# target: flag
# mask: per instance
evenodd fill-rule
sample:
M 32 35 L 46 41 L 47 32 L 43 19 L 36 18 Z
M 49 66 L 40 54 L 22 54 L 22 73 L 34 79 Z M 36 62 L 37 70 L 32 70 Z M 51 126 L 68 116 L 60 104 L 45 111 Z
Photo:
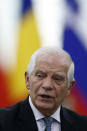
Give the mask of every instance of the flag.
M 13 85 L 14 85 L 11 92 L 12 92 L 12 97 L 14 100 L 18 100 L 16 102 L 19 100 L 24 99 L 27 95 L 28 94 L 27 90 L 25 86 L 25 82 L 24 73 L 27 69 L 29 61 L 30 58 L 34 51 L 40 47 L 40 43 L 39 38 L 37 31 L 37 28 L 35 19 L 32 9 L 32 5 L 31 1 L 27 0 L 23 0 L 22 3 L 23 1 L 22 5 L 23 5 L 22 11 L 22 15 L 21 26 L 19 34 L 19 45 L 18 49 L 17 64 L 15 71 L 14 69 L 13 78 L 14 76 L 13 81 Z M 15 87 L 16 85 L 16 89 Z
M 16 12 L 15 17 L 18 17 L 19 21 L 18 25 L 17 22 L 17 20 L 15 24 L 14 23 L 16 30 L 16 35 L 15 39 L 16 39 L 14 43 L 15 49 L 16 49 L 14 54 L 15 54 L 14 58 L 12 57 L 13 61 L 15 57 L 15 62 L 13 62 L 14 65 L 11 69 L 11 55 L 8 56 L 9 58 L 9 63 L 8 68 L 10 68 L 6 70 L 4 66 L 6 65 L 1 63 L 3 62 L 1 60 L 0 65 L 1 65 L 0 72 L 0 107 L 4 107 L 12 105 L 18 102 L 19 101 L 24 99 L 28 94 L 28 92 L 25 86 L 25 82 L 24 73 L 27 69 L 29 61 L 30 58 L 33 52 L 40 47 L 40 43 L 38 34 L 37 29 L 37 27 L 35 17 L 32 8 L 32 2 L 29 0 L 21 0 L 20 3 L 20 8 L 18 12 L 14 11 Z M 15 5 L 17 5 L 19 1 L 16 1 L 17 3 L 12 6 L 16 6 L 15 9 L 17 6 Z M 13 9 L 14 8 L 9 8 L 12 9 L 11 11 L 13 11 Z M 5 60 L 6 62 L 6 58 L 7 56 L 5 56 Z M 18 16 L 16 15 L 19 14 Z M 9 27 L 11 26 L 10 24 Z M 3 54 L 5 53 L 4 51 Z M 7 0 L 9 1 L 11 0 Z M 15 0 L 13 1 L 15 2 Z M 10 5 L 10 2 L 9 3 Z M 13 23 L 12 24 L 13 26 Z
M 76 82 L 75 86 L 72 90 L 72 100 L 75 102 L 73 103 L 71 100 L 71 104 L 75 104 L 74 105 L 74 110 L 78 112 L 78 113 L 85 114 L 87 115 L 87 59 L 87 45 L 86 32 L 87 34 L 86 19 L 85 13 L 87 6 L 86 8 L 87 3 L 86 1 L 84 2 L 76 0 L 66 0 L 66 8 L 67 12 L 65 26 L 63 36 L 63 44 L 64 44 L 63 48 L 67 51 L 68 51 L 70 55 L 71 55 L 73 60 L 75 64 L 75 78 Z M 70 97 L 69 99 L 71 99 Z
M 8 1 L 3 0 L 1 6 L 3 5 L 3 8 L 0 8 L 2 12 L 0 23 L 0 78 L 0 107 L 4 107 L 9 106 L 25 98 L 28 94 L 28 92 L 25 86 L 25 82 L 24 73 L 27 69 L 30 57 L 34 51 L 43 45 L 43 46 L 50 45 L 58 45 L 59 48 L 63 48 L 70 53 L 75 63 L 75 76 L 76 82 L 75 86 L 72 90 L 71 95 L 65 101 L 65 105 L 81 114 L 87 114 L 87 99 L 86 76 L 87 72 L 86 68 L 87 64 L 86 60 L 87 50 L 87 35 L 86 22 L 87 24 L 86 15 L 86 8 L 87 10 L 86 4 L 87 2 L 84 4 L 83 0 L 77 1 L 79 0 L 65 0 L 64 2 L 60 0 L 51 0 L 43 1 L 35 0 L 37 1 L 27 0 L 20 0 L 22 1 L 14 0 L 6 0 Z M 64 4 L 65 2 L 66 8 L 64 8 Z M 62 35 L 62 31 L 63 33 L 63 38 Z M 66 17 L 64 16 L 66 13 Z M 63 43 L 62 45 L 62 41 L 63 39 Z M 37 21 L 36 19 L 37 16 Z M 8 27 L 7 25 L 8 22 Z M 64 33 L 63 31 L 64 28 Z

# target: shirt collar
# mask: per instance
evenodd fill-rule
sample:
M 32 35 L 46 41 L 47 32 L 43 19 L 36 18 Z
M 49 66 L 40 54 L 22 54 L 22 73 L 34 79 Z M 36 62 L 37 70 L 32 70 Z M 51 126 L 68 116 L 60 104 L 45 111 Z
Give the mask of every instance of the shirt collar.
M 33 112 L 36 120 L 39 120 L 45 117 L 42 113 L 39 112 L 37 108 L 36 108 L 32 102 L 30 95 L 29 97 L 29 102 Z M 60 105 L 59 107 L 53 115 L 50 116 L 60 123 L 61 122 L 60 117 Z
M 33 112 L 36 120 L 40 120 L 40 119 L 44 118 L 44 115 L 40 113 L 36 107 L 34 105 L 31 100 L 31 97 L 29 95 L 29 102 Z
M 53 118 L 60 123 L 61 123 L 60 114 L 60 105 L 59 107 L 56 111 L 56 113 L 55 111 L 53 115 L 50 116 Z

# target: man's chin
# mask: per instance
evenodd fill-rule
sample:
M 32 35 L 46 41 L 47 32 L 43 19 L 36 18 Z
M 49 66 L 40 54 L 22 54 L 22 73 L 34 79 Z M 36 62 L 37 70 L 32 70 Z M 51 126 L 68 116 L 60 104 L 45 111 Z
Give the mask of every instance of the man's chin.
M 43 101 L 44 102 L 39 102 L 35 104 L 37 109 L 40 110 L 52 110 L 54 106 L 52 105 L 54 104 L 50 103 Z

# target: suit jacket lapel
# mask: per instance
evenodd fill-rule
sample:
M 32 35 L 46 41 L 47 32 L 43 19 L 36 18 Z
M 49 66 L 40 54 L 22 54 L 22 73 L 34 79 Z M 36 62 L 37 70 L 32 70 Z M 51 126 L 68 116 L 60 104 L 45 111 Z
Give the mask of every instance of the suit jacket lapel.
M 78 131 L 77 125 L 76 124 L 74 119 L 73 121 L 73 119 L 69 114 L 67 110 L 62 107 L 61 108 L 61 113 L 60 111 L 61 121 L 61 131 Z
M 28 97 L 24 102 L 20 104 L 20 108 L 19 111 L 20 109 L 18 116 L 18 118 L 16 122 L 17 127 L 16 125 L 17 129 L 17 131 L 19 130 L 20 131 L 20 130 L 23 131 L 27 131 L 25 130 L 32 131 L 38 131 L 37 125 L 35 119 L 34 115 L 31 108 L 29 104 L 29 102 Z
M 28 98 L 23 102 L 21 104 L 20 102 L 19 111 L 17 111 L 18 115 L 16 122 L 16 129 L 14 130 L 19 131 L 21 130 L 22 131 L 27 131 L 25 130 L 32 131 L 38 131 L 37 125 L 35 119 L 34 115 L 30 106 Z M 61 131 L 78 131 L 78 128 L 76 124 L 75 119 L 73 119 L 69 113 L 65 108 L 61 107 L 60 115 L 61 119 Z

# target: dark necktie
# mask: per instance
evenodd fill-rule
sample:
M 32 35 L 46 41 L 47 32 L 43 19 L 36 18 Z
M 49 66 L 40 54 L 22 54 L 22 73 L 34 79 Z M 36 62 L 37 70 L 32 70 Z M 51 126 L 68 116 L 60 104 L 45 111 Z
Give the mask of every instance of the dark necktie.
M 45 131 L 51 131 L 51 127 L 53 120 L 53 118 L 51 117 L 46 117 L 42 119 L 44 120 L 44 122 L 46 126 L 46 127 Z

